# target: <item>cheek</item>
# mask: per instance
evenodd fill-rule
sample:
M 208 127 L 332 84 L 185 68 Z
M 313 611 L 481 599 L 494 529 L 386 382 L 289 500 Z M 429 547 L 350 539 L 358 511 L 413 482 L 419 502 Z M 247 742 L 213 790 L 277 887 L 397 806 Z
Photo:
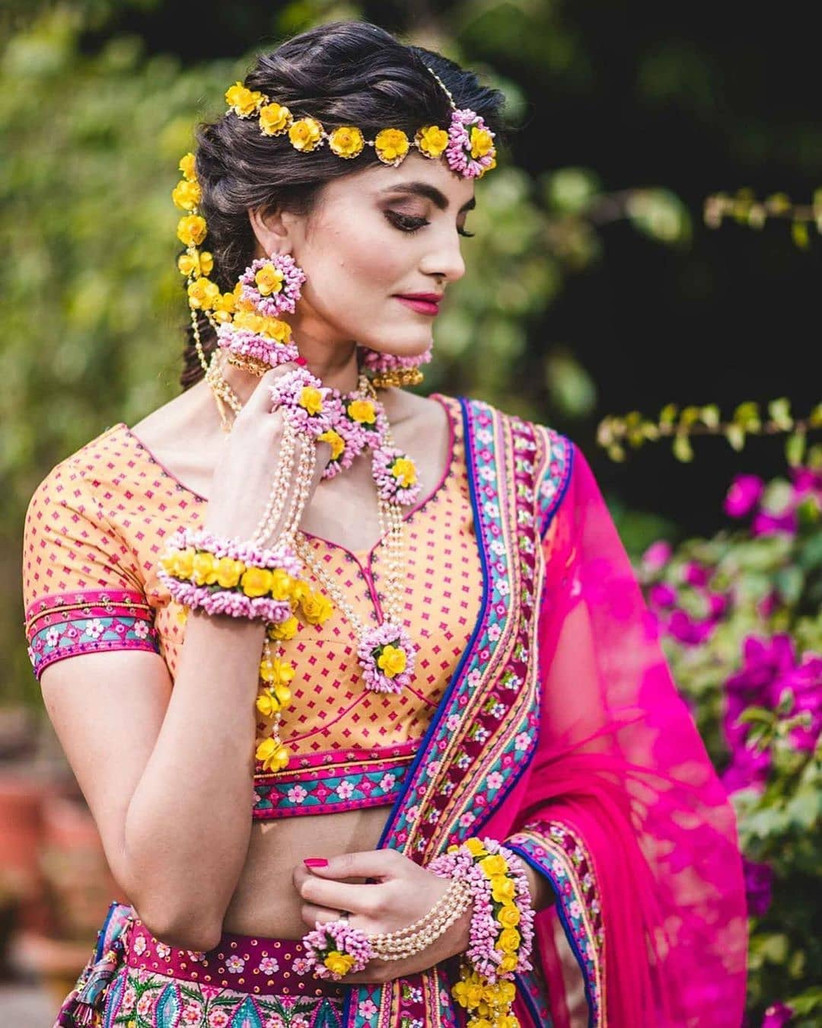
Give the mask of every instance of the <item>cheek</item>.
M 396 285 L 407 273 L 411 264 L 407 242 L 379 216 L 379 221 L 362 216 L 352 217 L 343 225 L 326 226 L 312 247 L 312 262 L 322 276 L 318 281 L 349 289 L 349 301 L 356 302 L 356 295 L 381 291 Z

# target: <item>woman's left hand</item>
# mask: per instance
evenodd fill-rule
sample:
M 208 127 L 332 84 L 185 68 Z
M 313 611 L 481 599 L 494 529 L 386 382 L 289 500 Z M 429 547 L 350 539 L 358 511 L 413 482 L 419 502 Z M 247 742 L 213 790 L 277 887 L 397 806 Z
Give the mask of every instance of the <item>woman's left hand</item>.
M 303 901 L 301 915 L 308 928 L 339 919 L 342 912 L 348 912 L 349 923 L 369 935 L 396 931 L 422 918 L 447 890 L 449 881 L 430 872 L 396 851 L 387 849 L 351 853 L 330 857 L 324 866 L 298 866 L 294 873 L 295 886 Z M 343 983 L 379 983 L 424 970 L 468 948 L 471 906 L 439 938 L 415 956 L 395 961 L 371 960 L 363 971 L 345 976 Z M 350 879 L 370 879 L 370 882 L 351 883 Z

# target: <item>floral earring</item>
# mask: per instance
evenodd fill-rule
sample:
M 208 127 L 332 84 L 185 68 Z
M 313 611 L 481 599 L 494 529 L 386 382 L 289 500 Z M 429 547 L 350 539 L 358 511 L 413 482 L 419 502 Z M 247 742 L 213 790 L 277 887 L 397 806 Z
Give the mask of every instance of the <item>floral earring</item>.
M 234 309 L 230 319 L 219 324 L 217 330 L 218 345 L 227 352 L 227 358 L 230 363 L 260 376 L 273 367 L 298 359 L 298 350 L 291 338 L 291 327 L 277 316 L 283 313 L 294 313 L 296 303 L 301 295 L 301 287 L 307 277 L 290 254 L 275 254 L 269 257 L 254 260 L 240 277 L 233 293 Z
M 420 365 L 430 362 L 432 355 L 432 349 L 430 345 L 422 354 L 409 357 L 404 357 L 387 354 L 365 347 L 360 347 L 361 366 L 364 371 L 371 373 L 371 384 L 376 388 L 386 388 L 392 386 L 400 388 L 414 386 L 420 384 L 424 378 Z

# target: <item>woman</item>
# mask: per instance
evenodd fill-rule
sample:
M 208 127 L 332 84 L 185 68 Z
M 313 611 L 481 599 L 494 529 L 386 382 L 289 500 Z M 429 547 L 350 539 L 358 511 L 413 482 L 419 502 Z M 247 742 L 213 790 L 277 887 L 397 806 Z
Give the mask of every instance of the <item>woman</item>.
M 184 156 L 174 197 L 192 327 L 181 394 L 132 427 L 118 423 L 55 467 L 33 495 L 26 520 L 24 593 L 30 652 L 50 717 L 94 816 L 123 901 L 113 903 L 93 956 L 58 1018 L 58 1024 L 335 1026 L 558 1025 L 740 1025 L 744 981 L 745 919 L 732 813 L 665 664 L 624 551 L 583 455 L 569 439 L 474 401 L 406 393 L 430 355 L 434 319 L 445 292 L 464 274 L 460 237 L 495 159 L 503 98 L 450 61 L 361 21 L 321 26 L 284 43 L 227 91 L 226 115 L 200 127 L 195 155 Z

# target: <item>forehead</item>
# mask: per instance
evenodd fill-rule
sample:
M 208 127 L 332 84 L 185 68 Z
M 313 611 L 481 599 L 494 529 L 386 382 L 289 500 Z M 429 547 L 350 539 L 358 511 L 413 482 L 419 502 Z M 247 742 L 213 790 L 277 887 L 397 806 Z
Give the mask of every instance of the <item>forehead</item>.
M 398 167 L 379 164 L 330 181 L 324 189 L 324 197 L 326 201 L 342 200 L 349 201 L 355 198 L 378 199 L 382 196 L 390 196 L 395 187 L 398 192 L 410 183 L 423 183 L 438 190 L 446 200 L 448 210 L 458 210 L 474 198 L 475 180 L 461 176 L 451 171 L 444 159 L 431 159 L 411 152 Z

